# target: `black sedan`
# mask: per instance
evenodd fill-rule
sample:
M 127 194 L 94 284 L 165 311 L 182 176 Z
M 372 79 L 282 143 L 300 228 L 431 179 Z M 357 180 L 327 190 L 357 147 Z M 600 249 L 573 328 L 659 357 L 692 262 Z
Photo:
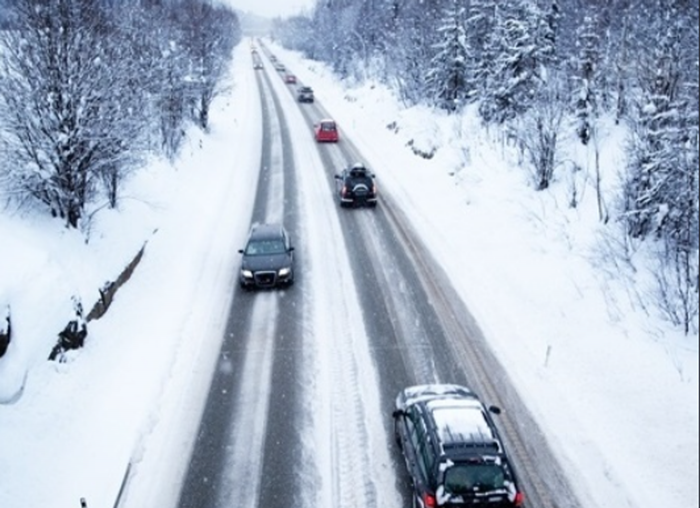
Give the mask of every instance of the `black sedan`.
M 260 288 L 271 288 L 281 286 L 290 286 L 294 281 L 294 249 L 289 234 L 281 224 L 257 224 L 251 230 L 245 248 L 240 250 L 242 257 L 239 279 L 240 286 L 245 289 Z

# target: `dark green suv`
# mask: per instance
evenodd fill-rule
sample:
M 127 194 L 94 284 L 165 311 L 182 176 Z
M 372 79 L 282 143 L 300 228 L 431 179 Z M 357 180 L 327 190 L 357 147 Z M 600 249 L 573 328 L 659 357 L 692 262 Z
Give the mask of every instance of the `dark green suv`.
M 314 103 L 314 94 L 313 89 L 309 86 L 300 86 L 297 91 L 297 100 L 301 103 Z
M 462 508 L 471 507 L 512 508 L 522 506 L 524 495 L 518 487 L 515 475 L 489 413 L 500 413 L 499 409 L 493 406 L 487 410 L 475 394 L 465 387 L 452 384 L 433 384 L 408 387 L 398 394 L 393 415 L 396 440 L 403 453 L 414 488 L 414 508 Z

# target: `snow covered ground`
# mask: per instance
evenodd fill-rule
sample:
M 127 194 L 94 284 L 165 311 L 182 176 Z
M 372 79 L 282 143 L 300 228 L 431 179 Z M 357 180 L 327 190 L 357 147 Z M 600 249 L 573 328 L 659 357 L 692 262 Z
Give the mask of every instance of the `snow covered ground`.
M 168 488 L 187 466 L 178 461 L 190 449 L 235 282 L 239 248 L 248 230 L 260 151 L 261 111 L 247 42 L 235 50 L 232 91 L 216 100 L 212 133 L 203 137 L 195 130 L 175 167 L 156 160 L 132 180 L 118 212 L 103 210 L 94 215 L 88 241 L 44 216 L 7 209 L 0 212 L 0 306 L 11 305 L 15 339 L 0 366 L 0 508 L 78 507 L 82 497 L 90 508 L 115 505 L 127 467 L 132 474 L 121 499 L 124 507 L 172 507 L 177 493 Z M 295 73 L 339 123 L 342 135 L 353 140 L 378 176 L 379 185 L 405 209 L 438 260 L 453 274 L 459 291 L 573 475 L 574 484 L 601 508 L 689 508 L 698 506 L 698 336 L 685 337 L 629 297 L 628 285 L 600 267 L 600 230 L 586 153 L 571 144 L 570 155 L 582 164 L 583 173 L 562 172 L 551 190 L 538 193 L 528 187 L 528 174 L 512 150 L 492 138 L 471 117 L 450 118 L 419 107 L 405 110 L 379 85 L 352 87 L 335 79 L 324 67 L 273 45 L 275 54 Z M 77 294 L 89 307 L 106 279 L 113 278 L 147 241 L 145 256 L 105 317 L 90 323 L 86 347 L 70 355 L 67 363 L 46 362 L 46 357 L 72 310 L 70 297 Z M 623 158 L 621 133 L 610 127 L 602 138 L 603 179 L 610 199 Z M 576 209 L 567 206 L 574 187 L 581 202 Z M 414 155 L 410 146 L 436 155 L 428 160 Z

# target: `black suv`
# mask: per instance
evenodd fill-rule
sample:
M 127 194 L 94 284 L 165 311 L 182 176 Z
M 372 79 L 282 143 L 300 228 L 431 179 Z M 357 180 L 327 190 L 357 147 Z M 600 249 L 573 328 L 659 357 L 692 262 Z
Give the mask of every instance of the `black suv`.
M 402 450 L 414 489 L 414 508 L 460 508 L 471 507 L 510 508 L 522 506 L 525 497 L 518 487 L 514 471 L 509 461 L 489 412 L 500 413 L 500 409 L 493 405 L 487 410 L 477 396 L 466 387 L 450 384 L 433 384 L 408 387 L 398 394 L 393 415 L 396 440 Z
M 298 102 L 303 103 L 305 102 L 312 103 L 314 102 L 314 94 L 313 89 L 309 86 L 300 86 L 297 91 L 297 96 Z
M 241 265 L 239 280 L 240 286 L 245 289 L 256 288 L 269 288 L 279 286 L 288 286 L 294 283 L 294 249 L 289 235 L 283 226 L 279 224 L 259 224 L 252 227 L 245 248 L 238 251 L 243 255 Z
M 368 170 L 362 163 L 356 163 L 350 167 L 343 169 L 340 174 L 336 174 L 335 177 L 337 184 L 337 192 L 339 200 L 341 206 L 366 206 L 375 207 L 377 204 L 377 188 L 374 179 L 375 175 Z

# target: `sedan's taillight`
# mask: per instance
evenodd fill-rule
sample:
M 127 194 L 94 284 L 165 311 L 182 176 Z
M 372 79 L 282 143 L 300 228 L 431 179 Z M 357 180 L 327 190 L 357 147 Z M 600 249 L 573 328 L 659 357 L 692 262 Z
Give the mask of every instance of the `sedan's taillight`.
M 347 194 L 347 186 L 345 185 L 343 185 L 341 189 L 341 195 L 344 196 Z

